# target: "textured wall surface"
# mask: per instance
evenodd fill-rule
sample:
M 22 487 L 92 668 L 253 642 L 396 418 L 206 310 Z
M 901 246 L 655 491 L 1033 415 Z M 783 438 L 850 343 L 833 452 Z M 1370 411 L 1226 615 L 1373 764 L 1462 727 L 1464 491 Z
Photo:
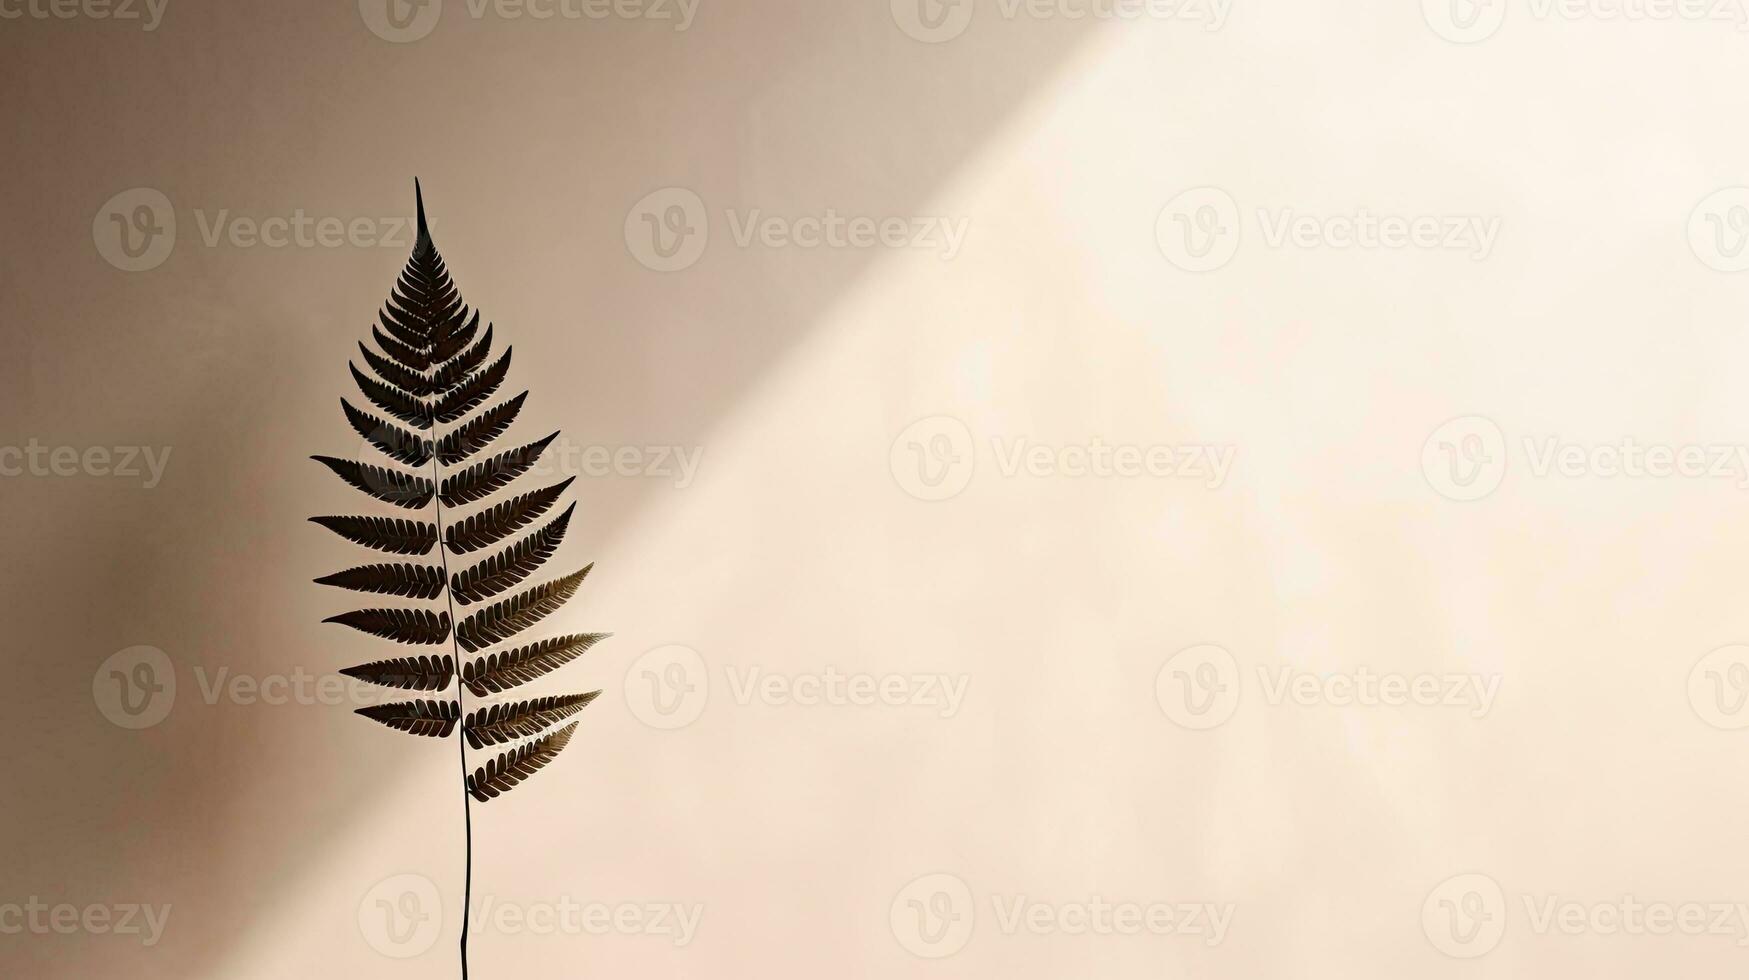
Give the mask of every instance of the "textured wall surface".
M 577 476 L 578 512 L 554 568 L 597 567 L 556 625 L 615 633 L 552 683 L 603 692 L 563 756 L 514 793 L 474 811 L 474 977 L 1737 978 L 1748 937 L 1749 732 L 1749 133 L 1740 4 L 1167 0 L 618 0 L 270 2 L 0 0 L 0 341 L 0 664 L 0 977 L 288 980 L 454 976 L 462 903 L 462 801 L 454 744 L 405 738 L 350 713 L 367 696 L 335 671 L 394 649 L 321 620 L 359 603 L 310 579 L 366 559 L 306 518 L 362 506 L 309 455 L 365 456 L 336 403 L 356 396 L 346 368 L 409 254 L 415 175 L 457 284 L 516 351 L 511 384 L 531 390 L 522 441 L 564 429 L 540 474 Z

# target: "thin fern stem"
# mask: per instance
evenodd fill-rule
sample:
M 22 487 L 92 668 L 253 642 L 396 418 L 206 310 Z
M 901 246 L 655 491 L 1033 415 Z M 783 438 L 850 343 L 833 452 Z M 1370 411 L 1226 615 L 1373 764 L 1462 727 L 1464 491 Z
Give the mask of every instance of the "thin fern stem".
M 448 546 L 445 540 L 441 494 L 442 482 L 440 464 L 435 448 L 443 440 L 441 431 L 434 418 L 432 427 L 434 452 L 432 458 L 433 483 L 436 490 L 433 499 L 436 509 L 436 524 L 438 536 L 438 548 L 443 571 L 444 590 L 451 627 L 452 653 L 456 666 L 457 706 L 461 724 L 457 726 L 456 736 L 460 758 L 464 806 L 465 845 L 464 896 L 460 945 L 461 972 L 462 980 L 468 980 L 468 940 L 471 917 L 472 843 L 471 818 L 471 796 L 467 787 L 468 765 L 465 736 L 466 714 L 465 700 L 466 689 L 462 679 L 464 662 L 456 633 L 459 623 L 456 616 L 448 562 Z

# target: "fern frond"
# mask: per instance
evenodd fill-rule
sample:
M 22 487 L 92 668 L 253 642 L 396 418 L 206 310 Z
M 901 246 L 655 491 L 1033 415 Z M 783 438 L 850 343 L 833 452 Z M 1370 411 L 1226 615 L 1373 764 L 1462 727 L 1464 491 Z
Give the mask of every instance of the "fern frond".
M 432 408 L 432 414 L 438 422 L 449 423 L 461 418 L 492 396 L 501 385 L 507 375 L 514 348 L 507 348 L 504 353 L 490 366 L 464 379 L 435 402 Z
M 503 551 L 451 577 L 452 593 L 457 601 L 465 605 L 491 597 L 517 585 L 546 561 L 561 544 L 576 504 L 572 504 L 566 511 L 538 531 Z
M 455 675 L 453 656 L 446 654 L 440 657 L 429 656 L 394 658 L 343 669 L 340 673 L 361 681 L 404 690 L 434 691 L 446 689 Z
M 355 408 L 343 398 L 341 401 L 344 413 L 354 429 L 375 447 L 396 461 L 415 466 L 422 466 L 430 462 L 434 449 L 432 441 L 414 434 L 360 410 Z
M 459 707 L 455 701 L 412 701 L 370 706 L 356 709 L 356 713 L 377 721 L 396 730 L 423 737 L 446 737 L 452 732 L 459 718 Z
M 401 563 L 365 565 L 315 579 L 316 583 L 365 592 L 419 599 L 436 598 L 443 590 L 442 571 L 439 567 Z
M 379 408 L 393 417 L 422 430 L 432 428 L 432 423 L 429 411 L 417 397 L 388 384 L 365 375 L 349 362 L 349 369 L 356 383 L 368 399 Z
M 386 382 L 416 397 L 425 397 L 433 392 L 433 382 L 421 373 L 405 367 L 392 359 L 375 353 L 360 341 L 358 346 L 362 356 L 369 367 Z
M 463 732 L 471 747 L 479 749 L 537 735 L 554 724 L 576 714 L 596 699 L 602 692 L 596 691 L 587 694 L 552 696 L 520 702 L 490 705 L 469 713 L 463 727 Z
M 475 464 L 442 481 L 439 498 L 447 506 L 457 506 L 479 500 L 507 485 L 532 467 L 542 453 L 560 434 L 555 432 L 549 436 L 530 444 L 503 452 L 487 460 Z
M 480 314 L 476 310 L 461 329 L 455 329 L 452 323 L 439 326 L 433 333 L 432 359 L 434 364 L 442 365 L 453 358 L 473 341 L 478 329 Z
M 433 375 L 434 390 L 445 391 L 454 386 L 483 363 L 490 352 L 493 328 L 490 324 L 479 340 L 466 350 L 449 359 L 438 361 L 436 355 L 443 353 L 448 348 L 441 346 L 434 350 L 434 361 L 442 364 Z
M 378 317 L 381 328 L 397 341 L 405 345 L 421 351 L 429 352 L 429 340 L 420 328 L 405 321 L 392 306 L 386 304 L 379 312 Z
M 357 610 L 324 619 L 325 623 L 340 623 L 370 634 L 410 645 L 438 645 L 449 639 L 451 626 L 447 612 L 439 613 L 418 609 L 388 608 Z
M 373 327 L 373 337 L 381 348 L 395 361 L 412 370 L 424 372 L 430 368 L 431 362 L 428 354 L 418 347 L 406 345 L 385 332 L 382 327 Z
M 497 694 L 537 679 L 578 658 L 597 642 L 611 635 L 606 632 L 565 636 L 490 655 L 484 659 L 470 662 L 463 666 L 463 682 L 473 694 L 482 697 Z
M 436 525 L 400 519 L 363 516 L 327 516 L 310 518 L 310 521 L 325 527 L 351 542 L 381 551 L 404 555 L 425 555 L 437 544 L 437 530 Z
M 476 514 L 448 527 L 445 532 L 446 545 L 452 553 L 467 554 L 492 545 L 514 533 L 544 514 L 574 481 L 574 476 L 558 484 L 526 493 Z
M 432 482 L 426 478 L 386 468 L 361 464 L 355 461 L 315 455 L 312 459 L 322 463 L 352 486 L 378 499 L 409 509 L 419 509 L 429 503 L 434 493 Z
M 477 801 L 487 802 L 511 790 L 550 763 L 569 743 L 578 723 L 573 722 L 562 729 L 511 751 L 503 753 L 483 768 L 478 769 L 467 781 L 467 790 Z
M 437 458 L 446 466 L 463 462 L 501 435 L 517 417 L 529 393 L 525 392 L 512 399 L 486 410 L 458 428 L 443 436 L 436 448 Z
M 463 620 L 457 630 L 457 639 L 465 650 L 471 653 L 507 639 L 537 623 L 556 610 L 575 593 L 592 568 L 592 564 L 575 573 L 535 587 L 485 608 Z

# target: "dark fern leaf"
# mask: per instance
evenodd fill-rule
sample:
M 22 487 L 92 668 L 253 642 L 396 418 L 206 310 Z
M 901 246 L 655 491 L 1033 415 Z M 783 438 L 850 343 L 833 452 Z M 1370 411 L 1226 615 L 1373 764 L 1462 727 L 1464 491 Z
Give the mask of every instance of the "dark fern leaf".
M 430 369 L 431 363 L 429 355 L 420 348 L 402 343 L 386 333 L 379 327 L 373 327 L 373 337 L 386 353 L 397 362 L 409 369 L 422 372 Z
M 532 467 L 541 454 L 560 434 L 556 432 L 534 443 L 503 452 L 487 460 L 475 464 L 444 480 L 441 486 L 440 499 L 445 506 L 456 506 L 477 501 L 507 485 Z
M 433 364 L 444 365 L 470 344 L 478 332 L 480 313 L 476 310 L 462 328 L 456 329 L 441 327 L 433 333 L 434 342 L 432 352 Z M 452 385 L 462 374 L 458 374 L 448 382 Z
M 535 587 L 484 608 L 462 621 L 456 632 L 457 639 L 465 650 L 471 653 L 505 640 L 534 625 L 559 608 L 575 593 L 592 568 L 592 564 L 575 573 Z
M 378 317 L 381 328 L 397 341 L 409 347 L 422 351 L 429 351 L 430 342 L 421 329 L 402 320 L 396 313 L 391 306 L 385 305 Z
M 587 694 L 551 696 L 521 702 L 490 705 L 470 713 L 464 722 L 463 732 L 471 747 L 479 749 L 537 735 L 554 724 L 580 712 L 603 692 L 596 691 Z
M 427 691 L 443 690 L 449 686 L 455 674 L 453 656 L 446 654 L 440 657 L 430 656 L 395 658 L 343 669 L 342 674 L 355 679 L 397 689 Z
M 343 624 L 373 635 L 411 645 L 438 645 L 450 638 L 450 622 L 447 612 L 436 613 L 427 610 L 393 608 L 357 610 L 328 618 L 323 622 Z
M 365 592 L 419 599 L 436 598 L 443 590 L 442 568 L 434 566 L 394 563 L 365 565 L 315 579 L 316 583 Z
M 321 456 L 310 457 L 322 463 L 352 486 L 378 499 L 409 509 L 420 509 L 431 501 L 434 489 L 429 479 L 395 470 L 363 464 L 354 461 Z
M 438 459 L 445 465 L 453 465 L 463 462 L 488 445 L 506 430 L 519 414 L 528 394 L 524 392 L 513 399 L 488 409 L 453 431 L 443 436 L 436 449 Z
M 490 352 L 493 329 L 489 324 L 486 331 L 475 344 L 452 358 L 436 362 L 441 364 L 433 375 L 434 390 L 445 391 L 454 386 L 483 363 Z M 448 348 L 440 347 L 433 354 L 441 354 Z
M 569 743 L 578 723 L 573 722 L 564 728 L 535 741 L 500 755 L 485 767 L 478 769 L 467 781 L 467 790 L 477 801 L 487 802 L 511 790 L 550 763 Z
M 437 544 L 437 529 L 434 524 L 389 518 L 357 516 L 310 517 L 311 522 L 324 526 L 349 541 L 381 551 L 404 555 L 425 555 Z
M 597 642 L 611 635 L 606 632 L 565 636 L 490 655 L 484 659 L 467 663 L 463 669 L 463 682 L 473 694 L 482 697 L 497 694 L 537 679 L 578 658 Z
M 361 390 L 371 402 L 394 417 L 421 430 L 432 428 L 430 413 L 423 403 L 415 396 L 365 375 L 349 362 L 349 369 Z
M 455 554 L 467 554 L 495 544 L 543 515 L 574 481 L 574 476 L 558 484 L 526 493 L 476 514 L 448 527 L 445 533 L 446 546 Z
M 375 447 L 396 461 L 415 466 L 429 464 L 433 451 L 433 442 L 353 407 L 346 400 L 342 399 L 343 412 L 354 429 Z
M 410 394 L 420 397 L 428 396 L 433 392 L 432 381 L 419 372 L 407 368 L 390 358 L 379 355 L 360 342 L 358 346 L 362 356 L 369 367 L 388 383 Z
M 504 353 L 490 366 L 464 379 L 435 402 L 430 413 L 440 422 L 449 423 L 461 418 L 492 396 L 501 385 L 507 375 L 513 348 L 507 348 Z
M 459 717 L 459 707 L 455 701 L 412 701 L 370 706 L 356 709 L 356 713 L 377 721 L 396 730 L 423 737 L 447 737 L 454 729 Z
M 569 508 L 542 529 L 502 551 L 451 577 L 451 589 L 455 599 L 464 605 L 483 600 L 512 588 L 541 566 L 556 551 L 562 540 L 575 507 L 573 503 Z

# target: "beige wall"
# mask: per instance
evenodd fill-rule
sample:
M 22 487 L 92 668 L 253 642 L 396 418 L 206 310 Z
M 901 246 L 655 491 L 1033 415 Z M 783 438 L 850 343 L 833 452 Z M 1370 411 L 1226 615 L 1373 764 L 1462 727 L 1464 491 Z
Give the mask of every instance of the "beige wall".
M 380 5 L 170 1 L 151 28 L 37 0 L 0 0 L 4 82 L 1 444 L 42 455 L 0 454 L 6 535 L 0 975 L 24 977 L 404 978 L 454 975 L 462 826 L 453 747 L 388 734 L 324 695 L 336 669 L 389 651 L 319 620 L 349 606 L 308 581 L 360 556 L 304 519 L 356 505 L 307 455 L 357 452 L 335 402 L 351 388 L 344 365 L 405 260 L 412 177 L 422 178 L 437 238 L 463 290 L 517 350 L 513 381 L 533 391 L 519 434 L 564 427 L 582 502 L 559 564 L 598 566 L 559 627 L 617 633 L 542 689 L 605 689 L 561 759 L 510 797 L 476 809 L 476 977 L 1734 977 L 1749 933 L 1749 858 L 1741 830 L 1749 642 L 1745 286 L 1749 144 L 1736 24 L 1512 11 L 1464 31 L 1440 3 L 1225 2 L 1127 21 L 1043 17 L 984 0 L 930 44 L 906 3 L 700 2 L 689 20 L 537 18 L 451 0 L 394 42 Z M 830 209 L 840 217 L 926 219 L 929 247 L 802 248 L 778 243 Z M 175 675 L 149 728 L 121 727 L 109 670 L 147 662 Z M 296 215 L 359 227 L 336 246 L 247 244 L 257 222 Z M 1357 215 L 1438 222 L 1423 246 L 1335 247 Z M 130 260 L 112 223 L 156 202 L 174 213 L 175 237 Z M 1075 468 L 1095 442 L 1130 462 L 1197 459 L 1203 472 L 1099 477 Z M 710 237 L 665 273 L 648 229 L 672 208 Z M 589 449 L 680 447 L 696 471 L 647 453 L 624 475 L 585 472 Z M 1723 459 L 1724 474 L 1607 475 L 1629 439 L 1651 467 Z M 925 704 L 791 703 L 839 681 Z M 1464 703 L 1344 704 L 1350 684 L 1375 684 Z M 170 916 L 154 942 L 101 923 L 138 903 Z M 1090 903 L 1136 931 L 1076 929 Z M 86 915 L 63 935 L 33 902 Z M 752 211 L 781 225 L 737 242 Z M 137 475 L 101 476 L 138 447 Z M 1193 905 L 1195 936 L 1163 919 Z

